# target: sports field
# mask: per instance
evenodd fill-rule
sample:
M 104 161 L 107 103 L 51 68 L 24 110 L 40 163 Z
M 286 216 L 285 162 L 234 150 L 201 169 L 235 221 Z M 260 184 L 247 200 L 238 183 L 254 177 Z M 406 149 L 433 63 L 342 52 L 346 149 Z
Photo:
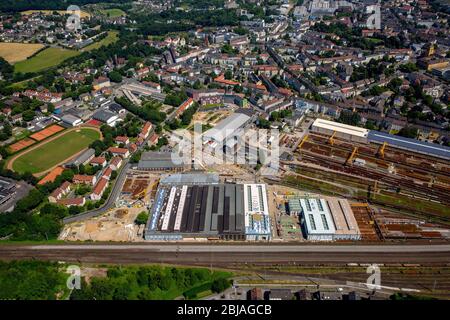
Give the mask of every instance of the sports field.
M 41 141 L 59 132 L 64 130 L 64 128 L 58 125 L 51 125 L 51 126 L 44 129 L 31 135 L 30 138 L 31 138 L 37 141 Z
M 111 9 L 109 9 L 101 10 L 101 13 L 111 18 L 117 18 L 115 17 L 125 16 L 126 14 L 123 10 L 115 8 Z
M 76 130 L 70 131 L 46 142 L 45 141 L 35 148 L 29 149 L 14 159 L 12 159 L 12 167 L 14 171 L 21 173 L 28 171 L 34 174 L 38 173 L 42 173 L 59 164 L 69 159 L 86 148 L 95 140 L 100 138 L 100 133 L 94 129 L 90 128 L 81 128 Z
M 51 47 L 44 50 L 40 52 L 32 58 L 19 62 L 14 65 L 16 73 L 22 72 L 23 73 L 34 72 L 38 72 L 58 65 L 67 59 L 75 56 L 81 54 L 77 51 Z
M 43 48 L 45 46 L 41 44 L 12 43 L 8 43 L 0 42 L 0 57 L 2 57 L 6 60 L 11 64 L 24 60 L 31 56 L 36 52 Z
M 17 152 L 26 148 L 37 142 L 33 140 L 28 138 L 25 138 L 9 146 L 10 151 L 13 153 Z

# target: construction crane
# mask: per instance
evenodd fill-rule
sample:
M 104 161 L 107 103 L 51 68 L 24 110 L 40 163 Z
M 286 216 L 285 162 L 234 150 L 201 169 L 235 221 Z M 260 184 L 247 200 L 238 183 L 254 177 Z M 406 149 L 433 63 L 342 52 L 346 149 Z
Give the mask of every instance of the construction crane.
M 377 153 L 380 158 L 384 159 L 385 153 L 385 149 L 388 145 L 387 141 L 386 143 L 385 141 L 380 147 Z
M 353 150 L 351 154 L 348 158 L 346 162 L 347 166 L 349 164 L 352 164 L 353 161 L 355 156 L 356 156 L 358 149 L 358 148 L 356 145 L 353 149 Z
M 336 134 L 336 131 L 334 131 L 332 135 L 329 139 L 329 141 L 328 139 L 329 144 L 333 146 L 334 144 L 334 138 Z
M 298 147 L 299 151 L 301 149 L 303 145 L 307 140 L 309 137 L 309 136 L 307 133 L 303 138 L 301 142 Z

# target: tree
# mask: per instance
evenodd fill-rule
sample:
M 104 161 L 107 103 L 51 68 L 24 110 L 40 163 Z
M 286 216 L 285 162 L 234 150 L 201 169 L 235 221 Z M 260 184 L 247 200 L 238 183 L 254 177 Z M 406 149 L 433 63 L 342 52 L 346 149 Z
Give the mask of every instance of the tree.
M 48 114 L 49 113 L 53 113 L 55 110 L 55 106 L 53 104 L 49 103 L 47 107 Z
M 35 115 L 35 111 L 31 110 L 27 110 L 23 112 L 22 116 L 24 121 L 28 122 L 34 119 Z
M 118 83 L 122 82 L 123 78 L 121 74 L 120 73 L 116 71 L 111 71 L 113 72 L 110 72 L 108 76 L 111 81 Z
M 228 280 L 224 278 L 220 278 L 218 279 L 217 279 L 212 282 L 211 289 L 213 292 L 218 293 L 225 291 L 231 285 L 229 280 Z
M 135 153 L 131 156 L 130 161 L 130 163 L 138 163 L 140 160 L 142 153 L 141 151 Z
M 403 137 L 412 138 L 416 138 L 418 134 L 418 129 L 412 127 L 406 126 L 399 131 L 398 135 Z
M 231 70 L 227 70 L 224 75 L 225 79 L 230 80 L 233 78 L 233 74 Z
M 144 211 L 140 213 L 139 213 L 136 219 L 135 218 L 135 223 L 138 225 L 146 224 L 148 220 L 149 216 L 150 215 L 146 212 Z
M 269 129 L 270 127 L 270 122 L 267 120 L 263 118 L 259 118 L 257 122 L 257 124 L 258 128 L 265 129 Z

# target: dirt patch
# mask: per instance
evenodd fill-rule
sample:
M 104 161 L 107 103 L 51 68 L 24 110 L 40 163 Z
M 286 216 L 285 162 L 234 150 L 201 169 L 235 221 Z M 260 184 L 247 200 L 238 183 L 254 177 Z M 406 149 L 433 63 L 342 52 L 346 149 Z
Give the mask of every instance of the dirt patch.
M 132 208 L 120 208 L 110 211 L 102 216 L 89 219 L 85 221 L 66 225 L 58 238 L 61 240 L 70 241 L 85 241 L 89 240 L 94 241 L 110 241 L 125 242 L 142 241 L 142 233 L 134 222 L 138 214 L 144 210 L 141 208 L 130 207 Z

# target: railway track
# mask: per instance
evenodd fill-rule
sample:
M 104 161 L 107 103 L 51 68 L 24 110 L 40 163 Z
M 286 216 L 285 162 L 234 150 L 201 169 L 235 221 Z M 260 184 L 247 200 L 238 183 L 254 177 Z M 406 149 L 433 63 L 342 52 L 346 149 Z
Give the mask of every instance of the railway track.
M 302 159 L 306 160 L 311 163 L 336 171 L 350 175 L 362 177 L 377 181 L 382 182 L 388 185 L 409 189 L 415 194 L 420 194 L 431 200 L 434 200 L 446 205 L 450 204 L 450 191 L 448 188 L 437 185 L 431 187 L 418 184 L 414 182 L 412 178 L 401 176 L 392 175 L 387 173 L 380 172 L 370 168 L 355 166 L 349 166 L 345 165 L 345 159 L 344 161 L 337 159 L 337 158 L 315 153 L 314 151 L 303 149 L 301 152 Z M 351 151 L 345 150 L 348 154 Z
M 421 155 L 414 155 L 406 151 L 394 151 L 388 147 L 385 152 L 386 154 L 386 159 L 381 159 L 376 156 L 377 151 L 374 150 L 366 145 L 358 144 L 357 143 L 350 145 L 336 138 L 334 145 L 330 146 L 328 142 L 329 138 L 316 134 L 310 134 L 310 138 L 306 143 L 314 144 L 318 146 L 329 148 L 331 150 L 336 149 L 350 154 L 354 146 L 358 146 L 358 154 L 371 160 L 376 163 L 383 162 L 387 162 L 394 163 L 399 168 L 410 170 L 413 168 L 415 172 L 422 173 L 426 175 L 436 175 L 441 177 L 445 180 L 450 179 L 450 168 L 448 163 L 440 159 L 432 159 L 436 164 L 448 169 L 446 170 L 438 170 L 430 165 L 428 160 L 427 160 Z M 402 157 L 407 156 L 419 158 L 423 161 L 419 164 L 411 163 L 405 163 L 389 155 L 389 152 L 394 153 L 398 157 Z M 423 163 L 427 163 L 426 169 Z
M 250 264 L 262 266 L 271 265 L 328 265 L 348 265 L 348 263 L 401 263 L 437 266 L 450 264 L 450 252 L 447 245 L 441 246 L 432 246 L 428 245 L 414 246 L 300 246 L 218 246 L 190 245 L 168 246 L 148 244 L 144 245 L 59 245 L 37 246 L 0 246 L 0 260 L 13 260 L 32 259 L 83 263 L 142 264 L 172 264 L 202 266 L 232 266 L 238 264 Z
M 327 168 L 331 170 L 346 174 L 350 176 L 356 176 L 365 178 L 384 183 L 385 185 L 399 187 L 403 189 L 407 189 L 413 192 L 413 194 L 419 194 L 424 196 L 429 199 L 431 199 L 444 204 L 450 204 L 450 196 L 448 191 L 444 190 L 438 190 L 427 186 L 423 186 L 407 180 L 401 177 L 392 176 L 374 171 L 363 167 L 352 166 L 352 167 L 347 166 L 342 162 L 337 159 L 331 158 L 313 153 L 309 151 L 302 151 L 302 159 L 306 160 L 311 163 Z

